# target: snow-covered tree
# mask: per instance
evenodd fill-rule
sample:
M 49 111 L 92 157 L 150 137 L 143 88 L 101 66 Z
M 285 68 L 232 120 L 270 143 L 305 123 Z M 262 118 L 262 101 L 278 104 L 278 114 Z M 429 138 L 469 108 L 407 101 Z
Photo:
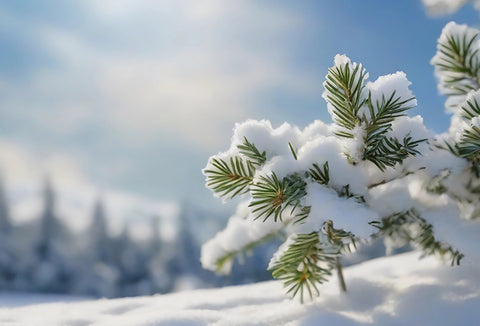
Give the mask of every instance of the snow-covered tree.
M 12 228 L 10 214 L 7 200 L 5 190 L 3 177 L 0 174 L 0 234 L 5 235 L 10 233 Z
M 152 237 L 150 241 L 149 255 L 150 259 L 148 263 L 148 271 L 153 293 L 165 293 L 171 290 L 173 286 L 173 277 L 168 271 L 168 263 L 167 265 L 169 255 L 167 255 L 166 244 L 164 243 L 160 234 L 160 218 L 154 215 L 151 219 L 151 223 Z
M 10 216 L 9 207 L 7 202 L 3 179 L 0 175 L 0 287 L 9 287 L 15 277 L 16 253 L 14 246 L 14 241 L 13 228 Z
M 73 274 L 72 267 L 71 253 L 72 235 L 70 231 L 61 221 L 57 216 L 55 209 L 55 194 L 51 182 L 47 179 L 44 186 L 43 193 L 43 210 L 39 220 L 38 231 L 38 238 L 35 246 L 35 250 L 37 262 L 33 271 L 33 279 L 37 290 L 53 292 L 66 292 L 70 288 Z
M 342 275 L 341 255 L 355 249 L 357 244 L 371 238 L 383 237 L 388 248 L 409 243 L 428 255 L 436 255 L 457 265 L 463 257 L 479 257 L 472 243 L 478 243 L 480 206 L 480 61 L 478 31 L 466 26 L 449 23 L 438 40 L 438 52 L 432 60 L 439 82 L 439 90 L 448 96 L 447 107 L 454 113 L 450 130 L 447 134 L 436 135 L 425 127 L 421 116 L 409 117 L 407 111 L 418 105 L 404 72 L 398 72 L 380 77 L 372 82 L 365 68 L 344 55 L 337 55 L 325 78 L 323 95 L 333 123 L 314 122 L 302 130 L 287 123 L 275 128 L 267 121 L 250 120 L 236 125 L 230 148 L 210 158 L 203 172 L 206 177 L 206 184 L 218 198 L 242 197 L 245 214 L 232 216 L 226 228 L 202 247 L 202 263 L 204 267 L 222 273 L 229 273 L 235 256 L 279 234 L 287 238 L 273 256 L 268 267 L 275 278 L 283 280 L 288 292 L 301 297 L 319 294 L 319 287 L 336 269 L 342 289 L 347 290 Z
M 195 217 L 195 213 L 188 202 L 184 202 L 181 206 L 181 209 L 178 217 L 176 235 L 173 242 L 174 254 L 174 258 L 171 264 L 171 272 L 177 274 L 191 274 L 195 275 L 201 268 L 198 258 L 200 257 L 199 247 L 196 241 L 196 236 L 191 228 L 192 222 Z
M 89 244 L 90 248 L 89 248 L 95 260 L 104 262 L 108 262 L 112 260 L 113 243 L 112 239 L 108 231 L 107 220 L 104 204 L 102 200 L 99 197 L 94 204 L 92 216 L 92 221 L 88 231 L 87 235 L 90 239 Z
M 99 196 L 95 201 L 92 209 L 91 222 L 89 226 L 81 237 L 83 243 L 82 248 L 82 254 L 75 261 L 76 266 L 74 278 L 75 278 L 74 287 L 72 290 L 75 293 L 92 295 L 104 297 L 113 297 L 117 295 L 117 284 L 119 277 L 119 273 L 115 265 L 115 256 L 114 258 L 115 243 L 113 238 L 110 234 L 108 229 L 107 216 L 103 199 Z

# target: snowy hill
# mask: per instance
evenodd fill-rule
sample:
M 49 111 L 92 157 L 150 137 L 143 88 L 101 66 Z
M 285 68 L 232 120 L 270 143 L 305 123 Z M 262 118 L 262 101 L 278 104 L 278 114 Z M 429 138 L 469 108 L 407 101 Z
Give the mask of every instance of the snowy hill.
M 299 325 L 305 326 L 316 325 L 436 325 L 480 325 L 480 280 L 480 264 L 466 261 L 459 267 L 446 266 L 431 257 L 418 260 L 418 253 L 409 253 L 401 255 L 378 259 L 344 269 L 349 293 L 340 295 L 335 279 L 321 287 L 321 297 L 303 306 L 299 302 L 285 298 L 281 283 L 274 281 L 242 286 L 185 292 L 158 296 L 62 303 L 51 303 L 0 309 L 0 325 L 117 325 L 154 326 L 167 325 Z

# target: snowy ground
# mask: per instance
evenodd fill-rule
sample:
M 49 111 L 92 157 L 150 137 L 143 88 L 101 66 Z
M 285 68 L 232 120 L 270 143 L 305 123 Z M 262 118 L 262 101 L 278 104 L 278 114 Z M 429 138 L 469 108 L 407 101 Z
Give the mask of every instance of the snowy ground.
M 300 325 L 304 326 L 317 325 L 433 325 L 437 326 L 480 325 L 480 263 L 465 262 L 459 267 L 446 266 L 431 258 L 417 260 L 417 252 L 374 260 L 345 269 L 349 294 L 339 294 L 336 279 L 323 286 L 321 296 L 312 302 L 303 305 L 284 296 L 281 283 L 274 281 L 250 285 L 207 290 L 199 290 L 160 296 L 62 303 L 48 303 L 0 309 L 0 325 L 64 325 L 77 326 L 98 325 L 173 326 L 196 325 Z

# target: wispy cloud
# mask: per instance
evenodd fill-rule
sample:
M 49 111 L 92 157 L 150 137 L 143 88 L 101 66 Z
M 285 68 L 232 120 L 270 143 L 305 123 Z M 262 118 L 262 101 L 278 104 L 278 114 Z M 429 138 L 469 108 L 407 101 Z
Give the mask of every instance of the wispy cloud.
M 282 41 L 287 34 L 302 25 L 301 19 L 288 11 L 254 2 L 235 3 L 222 1 L 183 1 L 142 1 L 119 3 L 115 1 L 94 1 L 83 4 L 88 25 L 82 27 L 61 25 L 48 21 L 29 23 L 29 37 L 35 38 L 44 52 L 49 54 L 54 64 L 46 66 L 42 65 L 31 68 L 26 79 L 20 85 L 4 78 L 0 83 L 0 92 L 3 96 L 4 105 L 17 116 L 30 117 L 28 122 L 47 132 L 56 132 L 59 136 L 85 132 L 93 124 L 107 134 L 143 142 L 155 137 L 167 135 L 210 148 L 232 128 L 234 122 L 254 115 L 256 97 L 261 91 L 274 88 L 296 92 L 319 92 L 312 85 L 310 77 L 302 75 L 291 67 L 285 57 L 286 48 Z M 9 21 L 18 23 L 18 17 Z
M 202 195 L 203 179 L 200 171 L 209 155 L 227 146 L 235 123 L 249 118 L 276 118 L 280 122 L 290 119 L 285 111 L 274 111 L 277 102 L 268 100 L 277 94 L 301 106 L 296 99 L 321 97 L 321 77 L 307 69 L 299 69 L 296 49 L 291 40 L 307 28 L 302 16 L 286 7 L 272 3 L 252 1 L 157 1 L 149 0 L 127 1 L 110 0 L 92 1 L 54 1 L 39 5 L 35 1 L 0 2 L 0 44 L 5 45 L 0 52 L 0 138 L 19 143 L 44 157 L 61 153 L 77 163 L 97 184 L 113 186 L 170 198 L 210 195 L 206 190 Z

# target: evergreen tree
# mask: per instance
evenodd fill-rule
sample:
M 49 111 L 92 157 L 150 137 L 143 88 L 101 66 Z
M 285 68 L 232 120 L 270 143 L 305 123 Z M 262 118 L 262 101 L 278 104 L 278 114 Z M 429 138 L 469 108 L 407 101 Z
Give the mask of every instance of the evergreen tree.
M 90 238 L 90 250 L 92 253 L 93 259 L 97 261 L 108 262 L 112 261 L 112 241 L 107 228 L 107 222 L 104 205 L 102 198 L 98 197 L 94 204 L 92 216 L 92 220 L 91 224 L 89 228 L 88 234 Z
M 116 261 L 119 274 L 119 286 L 120 296 L 146 295 L 151 293 L 151 285 L 148 279 L 149 274 L 148 267 L 148 262 L 141 247 L 130 235 L 130 226 L 127 222 L 123 231 L 116 240 L 116 253 L 117 257 Z
M 6 236 L 6 235 L 11 233 L 12 226 L 11 221 L 11 219 L 9 209 L 5 191 L 4 182 L 3 176 L 0 175 L 0 234 Z
M 170 263 L 170 272 L 174 275 L 179 275 L 183 274 L 196 275 L 201 268 L 200 261 L 199 263 L 200 252 L 197 245 L 195 236 L 192 232 L 191 227 L 194 216 L 194 213 L 190 203 L 184 202 L 181 206 L 181 210 L 178 217 L 176 235 L 172 244 L 174 249 L 172 260 Z
M 478 255 L 477 251 L 460 240 L 465 234 L 453 231 L 452 223 L 461 224 L 459 218 L 477 221 L 480 214 L 480 59 L 477 37 L 480 31 L 450 22 L 444 29 L 438 43 L 438 51 L 432 61 L 439 79 L 439 89 L 448 96 L 446 105 L 454 114 L 449 133 L 439 136 L 427 131 L 420 117 L 409 117 L 405 114 L 418 104 L 409 87 L 410 83 L 403 72 L 383 76 L 369 83 L 367 70 L 344 55 L 337 55 L 325 78 L 323 95 L 333 122 L 329 125 L 316 121 L 303 130 L 285 123 L 276 129 L 267 121 L 247 121 L 236 126 L 230 149 L 211 157 L 205 169 L 206 185 L 218 198 L 242 197 L 246 213 L 241 218 L 234 214 L 225 229 L 202 247 L 202 263 L 204 267 L 222 273 L 230 273 L 234 257 L 279 235 L 287 238 L 270 260 L 269 268 L 274 277 L 283 280 L 289 294 L 301 297 L 319 295 L 319 286 L 336 270 L 342 290 L 346 291 L 342 270 L 341 258 L 344 253 L 355 250 L 358 243 L 365 239 L 383 237 L 389 246 L 399 246 L 409 243 L 427 255 L 434 254 L 457 265 L 465 254 Z M 442 229 L 442 239 L 437 239 L 434 230 Z M 447 243 L 460 244 L 462 250 Z
M 58 224 L 57 220 L 55 216 L 55 197 L 51 183 L 49 179 L 46 179 L 43 192 L 43 211 L 40 218 L 40 222 L 39 237 L 37 247 L 37 252 L 41 260 L 42 259 L 47 259 L 51 256 L 52 244 L 54 237 L 56 237 L 58 233 Z
M 162 245 L 162 238 L 160 234 L 160 218 L 157 216 L 153 216 L 150 221 L 152 233 L 151 242 L 150 240 L 151 245 L 150 249 L 152 253 L 151 257 L 157 254 L 161 251 Z
M 166 293 L 172 290 L 173 286 L 173 281 L 174 275 L 170 273 L 170 268 L 175 255 L 170 253 L 169 247 L 162 239 L 160 232 L 161 223 L 160 222 L 160 217 L 154 215 L 151 219 L 151 223 L 152 237 L 150 243 L 149 255 L 150 259 L 148 263 L 149 280 L 150 278 L 153 293 Z
M 71 285 L 73 270 L 72 260 L 68 257 L 72 254 L 71 243 L 72 235 L 56 216 L 55 209 L 55 195 L 50 180 L 46 178 L 43 194 L 44 207 L 39 222 L 39 233 L 35 249 L 38 262 L 34 271 L 33 279 L 38 289 L 42 291 L 63 293 L 68 291 Z
M 10 217 L 8 204 L 6 199 L 6 195 L 4 186 L 3 177 L 0 176 L 0 287 L 7 288 L 11 287 L 12 282 L 16 274 L 16 254 L 14 246 L 13 232 L 13 228 Z

